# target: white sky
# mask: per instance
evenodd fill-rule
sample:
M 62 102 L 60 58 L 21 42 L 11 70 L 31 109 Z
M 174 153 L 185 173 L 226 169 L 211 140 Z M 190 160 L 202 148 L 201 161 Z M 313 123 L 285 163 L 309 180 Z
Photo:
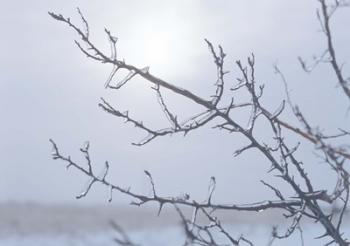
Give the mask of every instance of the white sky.
M 101 111 L 96 105 L 102 96 L 122 110 L 130 109 L 131 114 L 154 126 L 165 126 L 166 122 L 157 104 L 156 97 L 148 84 L 138 79 L 120 91 L 106 91 L 103 86 L 110 68 L 87 59 L 75 48 L 73 40 L 78 37 L 65 26 L 48 17 L 47 11 L 54 11 L 69 16 L 75 21 L 79 21 L 74 7 L 79 6 L 89 21 L 92 39 L 107 51 L 108 45 L 103 30 L 105 26 L 119 37 L 118 54 L 128 62 L 140 66 L 151 66 L 150 72 L 175 84 L 193 91 L 204 97 L 214 93 L 215 67 L 203 39 L 207 38 L 215 44 L 222 44 L 227 54 L 226 69 L 231 71 L 226 81 L 228 87 L 232 86 L 239 75 L 234 63 L 238 58 L 243 60 L 253 51 L 257 59 L 257 79 L 266 85 L 266 96 L 264 101 L 269 109 L 277 108 L 283 97 L 283 88 L 279 79 L 273 72 L 273 64 L 278 63 L 287 77 L 293 98 L 315 125 L 331 130 L 349 125 L 349 118 L 345 114 L 348 103 L 337 86 L 335 79 L 328 65 L 321 65 L 311 76 L 303 73 L 297 61 L 299 55 L 308 58 L 323 51 L 325 40 L 320 32 L 315 13 L 317 1 L 294 0 L 210 1 L 164 1 L 160 0 L 144 1 L 3 1 L 0 11 L 1 44 L 0 75 L 0 137 L 0 201 L 34 201 L 55 203 L 74 202 L 86 178 L 73 171 L 66 172 L 63 163 L 51 161 L 49 138 L 55 139 L 63 152 L 83 161 L 77 150 L 88 139 L 91 143 L 91 153 L 98 169 L 106 159 L 112 164 L 111 181 L 145 193 L 149 191 L 148 183 L 143 173 L 144 168 L 152 173 L 162 195 L 174 195 L 187 191 L 196 199 L 205 199 L 209 178 L 216 175 L 218 186 L 216 201 L 245 202 L 263 199 L 271 194 L 258 184 L 261 179 L 278 182 L 265 173 L 269 166 L 257 152 L 249 152 L 236 159 L 231 153 L 244 142 L 241 137 L 218 132 L 207 127 L 192 133 L 185 138 L 181 136 L 165 137 L 157 140 L 142 148 L 134 147 L 129 143 L 144 138 L 144 133 Z M 340 61 L 350 61 L 348 25 L 350 21 L 349 10 L 341 10 L 334 18 L 334 36 Z M 324 182 L 325 170 L 311 151 L 311 146 L 304 144 L 300 156 L 317 182 L 325 186 L 335 181 Z M 169 95 L 170 106 L 180 116 L 186 116 L 198 109 L 189 102 Z M 78 203 L 104 203 L 108 193 L 105 188 L 96 186 L 87 198 Z M 292 120 L 288 114 L 283 114 L 284 119 Z M 296 143 L 298 139 L 291 139 L 291 143 Z M 259 134 L 265 135 L 263 128 Z

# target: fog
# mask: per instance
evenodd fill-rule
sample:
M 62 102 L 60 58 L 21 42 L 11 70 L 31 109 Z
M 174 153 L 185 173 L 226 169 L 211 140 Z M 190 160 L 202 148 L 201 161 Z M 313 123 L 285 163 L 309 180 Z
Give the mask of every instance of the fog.
M 208 97 L 214 93 L 216 76 L 215 65 L 204 41 L 207 37 L 214 45 L 221 44 L 227 54 L 225 68 L 231 72 L 226 78 L 226 88 L 233 87 L 239 74 L 235 61 L 241 59 L 243 63 L 252 52 L 256 55 L 257 80 L 266 86 L 263 101 L 270 110 L 276 109 L 284 97 L 284 88 L 279 77 L 274 73 L 273 65 L 277 63 L 286 76 L 293 101 L 298 105 L 314 125 L 331 132 L 337 128 L 348 126 L 350 121 L 346 113 L 348 103 L 337 85 L 335 77 L 327 64 L 320 64 L 311 75 L 303 72 L 297 59 L 298 55 L 310 60 L 313 55 L 323 53 L 326 43 L 315 14 L 318 2 L 301 0 L 287 1 L 270 0 L 266 1 L 164 1 L 157 0 L 147 1 L 3 1 L 0 11 L 1 40 L 0 109 L 1 118 L 0 125 L 0 201 L 91 204 L 107 202 L 107 188 L 96 185 L 84 199 L 78 201 L 74 198 L 81 190 L 87 178 L 72 169 L 67 171 L 63 162 L 52 161 L 49 137 L 56 141 L 62 152 L 83 163 L 85 158 L 78 151 L 85 141 L 90 141 L 92 161 L 98 172 L 106 159 L 111 163 L 110 181 L 146 194 L 150 192 L 149 183 L 142 170 L 151 171 L 159 194 L 167 196 L 189 193 L 194 198 L 200 200 L 205 199 L 209 178 L 215 175 L 217 182 L 216 201 L 231 202 L 249 202 L 268 198 L 273 194 L 260 185 L 260 180 L 264 179 L 284 187 L 280 180 L 266 173 L 270 165 L 258 152 L 250 151 L 234 159 L 233 152 L 246 142 L 241 136 L 211 129 L 215 122 L 186 136 L 178 135 L 159 138 L 143 147 L 137 147 L 130 144 L 144 138 L 145 133 L 102 111 L 97 105 L 102 96 L 123 112 L 128 109 L 131 115 L 156 128 L 166 126 L 167 122 L 157 102 L 156 95 L 147 82 L 137 78 L 119 91 L 106 90 L 103 86 L 112 67 L 87 59 L 73 43 L 78 37 L 68 27 L 50 18 L 47 12 L 52 11 L 72 17 L 74 22 L 81 24 L 76 9 L 78 5 L 90 24 L 90 35 L 97 45 L 108 51 L 109 45 L 104 32 L 106 26 L 118 39 L 118 56 L 139 67 L 150 66 L 151 73 L 174 84 L 190 90 L 204 97 Z M 334 36 L 339 60 L 345 63 L 344 69 L 349 68 L 345 61 L 350 61 L 348 26 L 350 19 L 349 10 L 340 10 L 333 20 Z M 323 188 L 336 182 L 332 178 L 324 179 L 328 169 L 316 158 L 311 145 L 302 141 L 302 148 L 298 155 L 304 163 L 313 180 Z M 180 118 L 185 118 L 193 112 L 200 112 L 201 108 L 188 101 L 165 92 L 170 107 Z M 116 194 L 114 203 L 130 203 L 130 198 Z M 291 122 L 297 123 L 288 110 L 280 117 Z M 291 146 L 301 139 L 290 138 Z M 261 126 L 260 136 L 268 136 Z

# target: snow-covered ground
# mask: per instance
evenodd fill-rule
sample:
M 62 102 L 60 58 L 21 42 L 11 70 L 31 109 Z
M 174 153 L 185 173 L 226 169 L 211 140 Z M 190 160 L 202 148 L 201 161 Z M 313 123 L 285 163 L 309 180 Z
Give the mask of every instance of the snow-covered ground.
M 111 228 L 109 222 L 111 218 L 118 221 L 119 224 L 124 226 L 130 238 L 136 243 L 143 245 L 158 246 L 163 245 L 175 246 L 184 244 L 184 233 L 177 220 L 171 213 L 165 211 L 165 215 L 157 218 L 154 213 L 146 210 L 136 210 L 127 208 L 107 207 L 80 207 L 58 206 L 45 206 L 32 204 L 28 205 L 8 204 L 0 205 L 0 246 L 86 246 L 103 245 L 107 246 L 118 245 L 112 240 L 116 234 Z M 267 245 L 270 239 L 272 224 L 279 224 L 278 217 L 271 214 L 264 217 L 249 218 L 248 216 L 239 217 L 240 214 L 226 220 L 225 225 L 227 229 L 232 235 L 237 236 L 243 234 L 256 245 Z M 303 228 L 304 245 L 323 245 L 327 241 L 314 240 L 315 237 L 322 234 L 322 228 L 318 227 L 311 223 L 304 223 Z M 290 239 L 282 241 L 275 241 L 272 245 L 301 245 L 300 240 L 300 233 L 296 232 Z M 350 230 L 350 224 L 346 223 L 344 230 L 349 236 Z M 282 232 L 283 226 L 279 226 Z
M 0 245 L 5 246 L 88 246 L 103 245 L 107 246 L 118 245 L 113 240 L 113 231 L 101 232 L 85 234 L 83 233 L 74 235 L 70 234 L 44 235 L 25 235 L 27 236 L 13 235 L 0 238 Z M 166 245 L 171 246 L 176 246 L 183 245 L 184 239 L 184 235 L 180 228 L 172 227 L 146 230 L 148 229 L 132 231 L 129 235 L 135 243 L 152 246 L 162 246 Z M 260 226 L 258 227 L 251 227 L 237 225 L 233 226 L 231 231 L 243 232 L 255 245 L 267 245 L 269 241 L 270 228 Z M 320 235 L 321 231 L 308 225 L 304 230 L 304 245 L 324 245 L 325 241 L 315 240 L 313 238 Z M 301 245 L 298 233 L 297 233 L 287 240 L 280 241 L 276 240 L 272 245 L 290 246 Z M 349 232 L 350 227 L 346 228 Z M 238 232 L 237 235 L 241 235 Z

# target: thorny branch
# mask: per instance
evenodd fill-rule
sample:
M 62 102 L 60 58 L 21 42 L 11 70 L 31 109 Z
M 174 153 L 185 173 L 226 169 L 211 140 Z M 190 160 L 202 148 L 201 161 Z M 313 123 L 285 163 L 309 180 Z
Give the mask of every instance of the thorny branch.
M 231 89 L 232 93 L 237 93 L 243 90 L 249 93 L 250 101 L 239 103 L 234 103 L 234 94 L 228 104 L 224 102 L 223 93 L 224 89 L 224 63 L 225 53 L 220 45 L 218 53 L 210 41 L 205 40 L 213 57 L 217 70 L 216 92 L 209 101 L 192 92 L 167 82 L 149 73 L 149 67 L 141 68 L 128 64 L 117 56 L 117 38 L 113 36 L 109 30 L 105 30 L 111 49 L 110 54 L 105 54 L 92 43 L 88 23 L 79 9 L 77 9 L 84 25 L 84 31 L 62 15 L 50 12 L 51 17 L 58 21 L 63 22 L 77 32 L 82 41 L 74 41 L 78 47 L 87 57 L 106 64 L 112 65 L 112 70 L 105 84 L 107 89 L 119 89 L 134 79 L 137 75 L 152 84 L 163 112 L 170 123 L 169 127 L 158 130 L 154 129 L 131 117 L 128 112 L 121 112 L 102 98 L 99 106 L 105 111 L 132 124 L 146 132 L 147 136 L 139 142 L 134 144 L 140 146 L 148 143 L 158 137 L 178 133 L 186 134 L 213 121 L 218 118 L 222 123 L 215 123 L 213 128 L 243 135 L 251 143 L 236 151 L 236 156 L 251 149 L 256 149 L 266 158 L 271 165 L 270 171 L 283 180 L 294 190 L 295 195 L 291 197 L 285 194 L 279 189 L 263 181 L 263 184 L 275 193 L 277 200 L 270 200 L 247 204 L 216 204 L 211 200 L 216 186 L 216 180 L 212 176 L 208 192 L 208 199 L 204 202 L 199 202 L 193 199 L 187 194 L 180 197 L 164 197 L 157 194 L 154 180 L 150 172 L 145 171 L 152 188 L 152 196 L 132 192 L 130 188 L 122 188 L 108 180 L 109 165 L 107 161 L 101 175 L 95 175 L 90 157 L 88 143 L 80 150 L 85 157 L 87 163 L 85 167 L 74 161 L 68 156 L 62 155 L 54 141 L 50 140 L 53 146 L 52 158 L 64 161 L 68 168 L 73 167 L 88 176 L 88 182 L 82 193 L 77 196 L 77 200 L 86 196 L 94 184 L 98 183 L 110 188 L 110 202 L 114 191 L 122 193 L 133 199 L 131 204 L 139 206 L 152 202 L 159 205 L 159 215 L 164 205 L 173 205 L 178 213 L 183 223 L 187 237 L 186 244 L 211 245 L 221 245 L 212 229 L 217 229 L 231 245 L 254 244 L 242 236 L 235 238 L 222 226 L 220 222 L 212 213 L 218 210 L 241 211 L 260 211 L 268 209 L 280 209 L 286 212 L 285 217 L 293 221 L 285 233 L 279 234 L 276 227 L 272 234 L 274 239 L 288 238 L 297 228 L 301 233 L 300 222 L 302 218 L 312 219 L 323 226 L 325 233 L 319 238 L 326 237 L 330 238 L 329 244 L 349 245 L 349 241 L 345 238 L 341 227 L 349 198 L 349 175 L 344 164 L 348 161 L 350 156 L 346 149 L 332 146 L 326 140 L 350 135 L 348 131 L 342 129 L 339 134 L 331 135 L 325 135 L 310 125 L 297 106 L 293 106 L 288 94 L 288 103 L 293 109 L 294 114 L 303 126 L 303 131 L 280 119 L 281 115 L 285 108 L 285 101 L 271 113 L 260 101 L 263 96 L 264 86 L 257 81 L 255 74 L 255 58 L 254 54 L 247 58 L 246 66 L 242 61 L 235 62 L 242 77 L 237 79 L 238 84 Z M 300 145 L 291 147 L 286 143 L 283 133 L 283 129 L 287 129 L 312 142 L 332 171 L 338 175 L 337 184 L 332 191 L 316 189 L 302 163 L 295 154 Z M 321 6 L 320 20 L 328 41 L 328 50 L 326 55 L 330 55 L 330 63 L 346 95 L 350 98 L 349 88 L 336 59 L 329 23 L 330 18 L 336 9 L 345 5 L 346 1 L 335 1 L 335 5 L 327 6 L 325 0 L 320 0 Z M 177 115 L 170 111 L 161 93 L 161 89 L 166 89 L 203 107 L 203 111 L 196 114 L 184 121 L 179 121 Z M 267 120 L 271 127 L 275 146 L 269 146 L 257 139 L 254 130 L 259 118 Z M 232 116 L 232 111 L 243 107 L 251 110 L 247 126 L 238 123 Z M 339 201 L 344 203 L 336 220 L 334 213 L 329 214 L 324 206 L 320 206 L 320 201 L 332 205 Z M 194 211 L 191 221 L 186 218 L 180 208 L 184 206 L 191 207 Z M 209 225 L 202 225 L 195 220 L 200 211 L 209 220 Z M 115 76 L 120 70 L 125 70 L 129 73 L 121 80 L 115 82 Z M 277 70 L 285 82 L 283 74 Z M 301 64 L 306 68 L 305 62 Z
M 186 195 L 185 198 L 175 197 L 163 197 L 156 195 L 155 185 L 151 174 L 147 171 L 144 172 L 149 179 L 152 187 L 152 196 L 147 196 L 140 194 L 133 193 L 130 188 L 123 188 L 113 184 L 106 179 L 108 173 L 102 177 L 97 176 L 93 171 L 90 172 L 89 168 L 85 168 L 81 165 L 73 161 L 71 157 L 62 155 L 59 151 L 58 147 L 54 141 L 51 138 L 50 141 L 53 147 L 52 154 L 53 159 L 57 160 L 61 160 L 67 163 L 67 169 L 73 167 L 83 173 L 88 177 L 93 180 L 93 183 L 99 183 L 120 192 L 137 199 L 132 202 L 135 205 L 142 205 L 149 202 L 156 202 L 163 205 L 166 204 L 176 204 L 199 208 L 209 208 L 217 210 L 225 210 L 248 211 L 259 211 L 272 208 L 298 207 L 301 205 L 302 201 L 298 199 L 290 199 L 281 201 L 279 200 L 270 200 L 249 204 L 213 204 L 209 199 L 205 202 L 190 201 L 189 195 Z M 92 185 L 89 185 L 83 192 L 86 196 Z M 309 194 L 311 198 L 317 199 L 320 194 Z M 78 200 L 84 196 L 78 195 Z M 212 191 L 208 197 L 208 199 L 212 195 Z
M 333 38 L 333 34 L 331 30 L 331 23 L 330 23 L 334 13 L 340 8 L 345 7 L 350 7 L 350 2 L 347 0 L 335 0 L 328 4 L 326 0 L 318 0 L 321 6 L 317 11 L 317 17 L 320 23 L 321 29 L 324 34 L 326 38 L 327 43 L 327 47 L 325 51 L 319 56 L 315 56 L 313 64 L 307 65 L 305 61 L 300 57 L 298 58 L 303 69 L 307 72 L 311 72 L 319 63 L 324 62 L 330 63 L 333 70 L 336 76 L 337 80 L 345 95 L 350 99 L 350 78 L 345 78 L 342 71 L 342 65 L 338 61 L 337 56 L 334 45 Z

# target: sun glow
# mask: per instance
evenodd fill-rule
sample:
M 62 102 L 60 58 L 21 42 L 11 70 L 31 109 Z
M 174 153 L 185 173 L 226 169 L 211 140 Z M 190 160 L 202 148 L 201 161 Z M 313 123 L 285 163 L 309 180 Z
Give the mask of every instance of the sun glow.
M 174 67 L 177 67 L 182 64 L 184 59 L 190 59 L 196 55 L 193 48 L 194 43 L 198 44 L 198 40 L 200 39 L 194 30 L 195 30 L 193 23 L 188 23 L 188 25 L 182 21 L 179 20 L 174 17 L 160 20 L 162 21 L 157 21 L 146 19 L 143 22 L 142 27 L 138 32 L 133 35 L 132 45 L 138 49 L 134 49 L 134 55 L 137 56 L 137 61 L 146 66 L 150 66 L 151 71 L 169 74 L 174 71 Z
M 158 65 L 160 64 L 172 62 L 170 61 L 175 58 L 174 54 L 175 55 L 173 51 L 174 47 L 171 47 L 175 42 L 174 38 L 170 37 L 173 35 L 170 31 L 169 33 L 159 32 L 155 30 L 148 32 L 147 34 L 143 45 L 145 49 L 144 53 L 145 57 L 143 58 L 150 64 L 159 66 Z M 183 49 L 186 47 L 178 47 Z

